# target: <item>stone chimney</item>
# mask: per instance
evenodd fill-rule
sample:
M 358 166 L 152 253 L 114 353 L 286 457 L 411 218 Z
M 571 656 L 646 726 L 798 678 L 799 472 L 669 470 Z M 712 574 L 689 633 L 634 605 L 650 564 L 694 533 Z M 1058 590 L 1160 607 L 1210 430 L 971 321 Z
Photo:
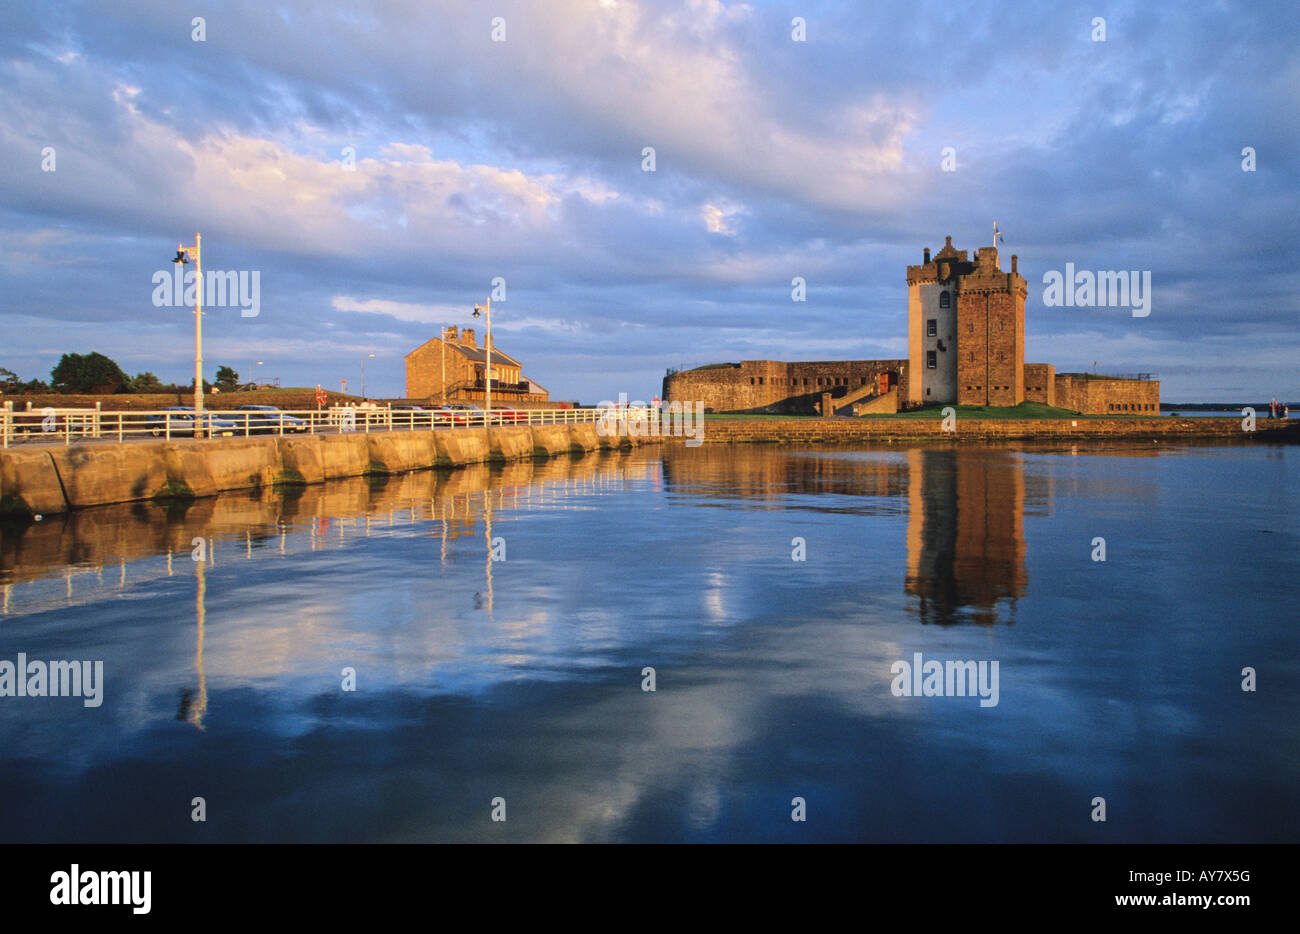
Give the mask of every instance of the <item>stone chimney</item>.
M 462 328 L 460 332 L 460 343 L 473 348 L 477 348 L 475 331 L 471 328 Z
M 1014 274 L 1018 273 L 1018 256 L 1014 254 L 1011 257 L 1011 272 Z
M 444 329 L 444 340 L 448 342 L 459 342 L 459 332 L 457 326 L 453 326 L 449 326 Z
M 931 260 L 931 252 L 928 247 L 924 249 L 924 255 L 923 264 L 929 264 Z

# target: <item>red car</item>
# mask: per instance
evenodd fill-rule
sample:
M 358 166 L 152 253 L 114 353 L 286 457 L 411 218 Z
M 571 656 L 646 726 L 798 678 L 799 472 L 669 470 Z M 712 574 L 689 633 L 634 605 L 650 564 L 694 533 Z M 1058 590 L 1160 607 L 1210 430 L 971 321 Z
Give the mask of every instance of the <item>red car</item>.
M 528 423 L 528 412 L 507 406 L 497 406 L 492 408 L 492 420 L 497 423 L 504 424 L 516 424 L 521 422 Z

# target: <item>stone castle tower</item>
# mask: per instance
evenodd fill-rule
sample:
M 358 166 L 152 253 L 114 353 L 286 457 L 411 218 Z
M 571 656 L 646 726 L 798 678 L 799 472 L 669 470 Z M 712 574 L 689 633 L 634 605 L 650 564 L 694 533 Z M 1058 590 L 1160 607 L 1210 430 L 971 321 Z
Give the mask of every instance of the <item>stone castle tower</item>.
M 955 403 L 969 405 L 1015 406 L 1025 400 L 1024 367 L 1024 308 L 1028 284 L 1017 272 L 1017 256 L 1011 256 L 1011 272 L 1001 271 L 996 247 L 980 247 L 973 262 L 953 247 L 949 235 L 943 248 L 932 259 L 929 248 L 925 249 L 923 265 L 907 267 L 909 367 L 908 404 Z

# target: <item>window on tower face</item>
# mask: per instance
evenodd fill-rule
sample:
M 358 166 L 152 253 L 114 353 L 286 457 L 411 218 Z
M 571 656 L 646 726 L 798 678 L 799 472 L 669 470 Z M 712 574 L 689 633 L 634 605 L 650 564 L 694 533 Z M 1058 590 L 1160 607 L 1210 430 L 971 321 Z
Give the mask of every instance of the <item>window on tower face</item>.
M 932 369 L 937 368 L 937 351 L 932 350 L 927 352 L 927 368 Z
M 939 307 L 945 309 L 951 307 L 951 296 L 949 292 L 945 290 L 940 293 Z
M 937 336 L 937 319 L 927 319 L 927 336 L 932 337 Z

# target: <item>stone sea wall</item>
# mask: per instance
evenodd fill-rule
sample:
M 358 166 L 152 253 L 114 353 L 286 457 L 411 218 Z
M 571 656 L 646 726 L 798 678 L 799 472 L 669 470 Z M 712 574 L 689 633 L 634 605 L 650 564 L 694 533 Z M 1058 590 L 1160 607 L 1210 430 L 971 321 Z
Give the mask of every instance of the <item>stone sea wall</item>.
M 506 426 L 427 431 L 196 440 L 110 442 L 8 449 L 0 453 L 0 514 L 23 515 L 52 514 L 90 506 L 143 500 L 206 497 L 225 491 L 283 485 L 311 484 L 342 477 L 400 474 L 413 471 L 612 449 L 661 439 L 601 436 L 594 422 L 540 426 Z

